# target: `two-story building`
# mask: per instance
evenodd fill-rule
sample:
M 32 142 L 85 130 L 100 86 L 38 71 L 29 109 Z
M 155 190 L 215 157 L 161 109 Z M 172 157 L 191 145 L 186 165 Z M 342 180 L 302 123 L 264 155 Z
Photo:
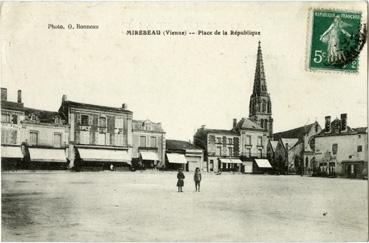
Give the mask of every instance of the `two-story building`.
M 367 169 L 368 163 L 368 146 L 367 127 L 351 128 L 347 125 L 347 114 L 341 114 L 340 119 L 336 119 L 331 122 L 331 116 L 325 116 L 325 128 L 314 138 L 315 153 L 316 161 L 320 171 L 330 175 L 336 175 L 354 178 L 358 178 L 367 177 L 368 173 Z
M 112 165 L 116 168 L 122 168 L 127 167 L 131 164 L 132 146 L 132 112 L 128 110 L 125 103 L 120 107 L 111 107 L 84 103 L 67 100 L 66 94 L 62 96 L 62 103 L 59 112 L 70 126 L 69 141 L 69 151 L 68 155 L 70 162 L 70 167 L 78 169 L 89 168 L 99 169 L 104 168 L 108 168 Z
M 241 171 L 242 162 L 239 158 L 240 150 L 240 145 L 239 136 L 237 132 L 232 130 L 212 129 L 207 129 L 203 126 L 199 129 L 198 129 L 194 136 L 194 144 L 200 148 L 204 149 L 204 159 L 206 163 L 206 169 L 208 172 L 231 171 Z
M 49 169 L 62 168 L 66 168 L 67 162 L 66 149 L 68 145 L 68 141 L 69 127 L 57 112 L 53 112 L 25 107 L 22 101 L 21 90 L 18 90 L 18 95 L 17 102 L 12 102 L 7 100 L 7 89 L 2 88 L 2 98 L 1 102 L 2 110 L 2 169 L 17 168 Z
M 145 168 L 164 168 L 165 164 L 165 132 L 162 127 L 160 123 L 156 123 L 149 120 L 133 120 L 132 126 L 133 142 L 132 160 Z

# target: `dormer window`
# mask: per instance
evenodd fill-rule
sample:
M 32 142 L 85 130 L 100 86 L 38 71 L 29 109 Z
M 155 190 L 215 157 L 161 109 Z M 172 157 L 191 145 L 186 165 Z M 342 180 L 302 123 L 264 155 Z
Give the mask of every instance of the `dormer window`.
M 152 124 L 149 122 L 144 122 L 144 129 L 149 131 L 152 130 Z

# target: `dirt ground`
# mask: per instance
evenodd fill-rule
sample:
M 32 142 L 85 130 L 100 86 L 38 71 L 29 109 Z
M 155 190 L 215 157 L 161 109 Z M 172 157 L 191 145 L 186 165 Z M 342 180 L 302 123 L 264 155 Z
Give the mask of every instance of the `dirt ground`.
M 77 173 L 65 171 L 61 172 L 18 172 L 2 174 L 2 241 L 368 241 L 368 220 L 367 181 L 361 180 L 335 179 L 292 176 L 278 176 L 231 174 L 216 175 L 204 173 L 200 192 L 195 192 L 191 173 L 186 173 L 184 192 L 178 194 L 176 186 L 176 174 L 172 172 L 139 172 L 83 172 Z

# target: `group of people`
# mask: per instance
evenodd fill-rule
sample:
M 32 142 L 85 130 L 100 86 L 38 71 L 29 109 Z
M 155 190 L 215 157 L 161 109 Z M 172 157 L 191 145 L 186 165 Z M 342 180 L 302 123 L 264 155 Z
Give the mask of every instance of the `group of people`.
M 183 192 L 183 189 L 185 176 L 183 172 L 183 169 L 179 169 L 177 175 L 178 182 L 177 180 L 178 193 L 179 192 Z M 197 167 L 194 173 L 194 178 L 195 188 L 196 192 L 200 192 L 200 183 L 202 178 L 200 169 Z

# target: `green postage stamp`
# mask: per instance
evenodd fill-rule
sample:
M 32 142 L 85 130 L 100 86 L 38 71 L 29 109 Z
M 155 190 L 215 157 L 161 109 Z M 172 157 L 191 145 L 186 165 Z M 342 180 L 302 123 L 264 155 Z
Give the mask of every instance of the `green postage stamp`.
M 311 9 L 311 25 L 310 29 L 311 37 L 309 53 L 308 66 L 310 70 L 331 70 L 338 71 L 357 72 L 358 68 L 358 56 L 365 42 L 366 36 L 366 25 L 361 26 L 361 13 L 339 10 Z

